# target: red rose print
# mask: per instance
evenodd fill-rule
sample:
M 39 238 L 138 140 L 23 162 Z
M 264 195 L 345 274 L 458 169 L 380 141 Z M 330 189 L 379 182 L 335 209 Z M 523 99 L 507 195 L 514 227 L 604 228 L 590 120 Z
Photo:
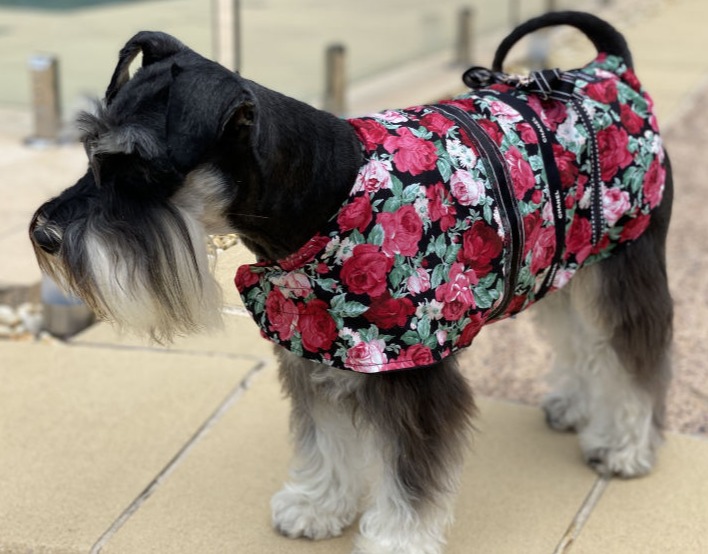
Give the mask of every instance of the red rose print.
M 623 103 L 620 107 L 620 116 L 622 124 L 631 135 L 638 135 L 643 127 L 644 123 L 644 119 L 632 110 L 629 105 Z
M 316 235 L 297 251 L 284 259 L 280 261 L 280 265 L 284 270 L 289 271 L 300 268 L 314 259 L 325 247 L 329 242 L 328 238 L 320 235 Z
M 367 196 L 360 196 L 346 205 L 339 213 L 337 217 L 337 221 L 342 232 L 348 231 L 356 228 L 362 233 L 371 221 L 372 217 L 372 209 L 370 201 Z
M 253 286 L 259 282 L 260 274 L 253 272 L 250 265 L 243 265 L 238 268 L 235 278 L 235 284 L 240 293 L 242 293 L 248 288 Z
M 387 291 L 385 294 L 380 297 L 372 299 L 369 309 L 364 313 L 364 317 L 371 323 L 382 329 L 390 329 L 396 327 L 403 327 L 407 322 L 409 317 L 415 313 L 415 308 L 412 302 L 408 297 L 398 298 L 392 298 Z
M 627 133 L 623 128 L 613 125 L 597 133 L 597 137 L 599 152 L 601 171 L 601 179 L 606 182 L 610 182 L 620 168 L 625 168 L 632 162 L 633 158 L 628 148 L 629 140 Z
M 401 362 L 407 362 L 404 366 L 411 367 L 420 367 L 433 364 L 435 361 L 433 357 L 431 349 L 421 344 L 415 344 L 402 351 L 395 361 L 400 363 L 396 365 L 402 365 Z
M 663 193 L 665 182 L 665 170 L 661 163 L 656 159 L 652 161 L 652 162 L 647 172 L 644 177 L 643 186 L 643 193 L 644 197 L 649 204 L 650 208 L 654 208 L 660 203 Z
M 383 227 L 384 233 L 384 241 L 382 247 L 383 252 L 389 256 L 393 256 L 399 254 L 406 256 L 412 256 L 418 253 L 418 244 L 421 240 L 423 228 L 422 220 L 412 205 L 407 205 L 400 208 L 394 213 L 386 212 L 380 213 L 377 217 L 377 223 Z
M 558 144 L 553 144 L 553 150 L 554 158 L 560 174 L 561 184 L 564 189 L 570 188 L 576 181 L 578 174 L 578 168 L 576 160 L 576 156 L 573 152 L 566 150 Z
M 471 321 L 465 326 L 455 345 L 461 348 L 469 346 L 472 342 L 483 326 L 483 322 L 479 314 L 475 314 L 471 316 Z
M 562 101 L 547 99 L 549 100 L 542 100 L 541 103 L 543 110 L 543 114 L 542 119 L 552 132 L 555 132 L 558 126 L 565 121 L 568 117 L 566 105 Z
M 546 227 L 541 229 L 533 246 L 533 251 L 531 267 L 531 273 L 535 275 L 541 271 L 549 267 L 554 256 L 556 244 L 555 231 L 555 227 Z
M 591 239 L 592 233 L 591 224 L 589 220 L 581 217 L 575 217 L 572 223 L 566 241 L 567 251 L 566 258 L 568 254 L 574 254 L 577 262 L 582 263 L 588 256 L 592 249 Z
M 440 113 L 436 112 L 432 112 L 422 117 L 420 121 L 423 126 L 439 135 L 444 136 L 450 128 L 454 126 L 454 123 Z
M 436 168 L 437 162 L 437 149 L 434 143 L 425 140 L 417 137 L 406 127 L 397 129 L 397 136 L 389 135 L 383 143 L 386 150 L 394 155 L 394 164 L 399 171 L 409 173 L 414 176 Z
M 513 184 L 515 195 L 518 200 L 522 200 L 525 196 L 526 192 L 535 186 L 535 179 L 533 171 L 530 165 L 523 157 L 520 151 L 516 147 L 511 147 L 504 156 L 509 167 L 510 174 Z
M 366 150 L 371 151 L 376 149 L 378 145 L 382 143 L 390 133 L 387 128 L 379 122 L 373 119 L 364 118 L 362 119 L 356 119 L 351 121 L 356 131 Z
M 473 270 L 478 277 L 482 277 L 488 274 L 492 269 L 492 262 L 498 258 L 501 254 L 503 246 L 503 242 L 494 228 L 488 225 L 483 220 L 479 220 L 474 223 L 472 227 L 463 234 L 462 248 L 458 253 L 458 260 Z
M 495 122 L 491 121 L 487 119 L 478 120 L 478 124 L 482 127 L 485 132 L 498 146 L 501 145 L 502 141 L 504 137 L 504 134 L 499 125 Z M 469 143 L 469 139 L 465 142 Z
M 613 102 L 617 99 L 617 88 L 615 82 L 609 79 L 604 80 L 589 84 L 585 89 L 587 95 L 594 100 L 601 103 L 606 104 Z
M 649 214 L 639 214 L 637 217 L 629 221 L 623 228 L 619 242 L 623 242 L 635 240 L 644 233 L 649 225 L 651 218 Z
M 443 303 L 442 314 L 445 319 L 449 321 L 456 321 L 462 318 L 469 308 L 475 307 L 475 303 L 472 288 L 478 281 L 474 271 L 465 271 L 462 263 L 456 263 L 452 265 L 448 278 L 448 282 L 441 285 L 436 289 L 436 300 Z
M 522 122 L 516 125 L 516 130 L 519 134 L 523 142 L 527 144 L 538 144 L 538 138 L 533 128 L 528 122 Z
M 455 223 L 456 210 L 449 195 L 447 188 L 442 183 L 438 183 L 426 188 L 426 196 L 429 200 L 428 209 L 429 215 L 432 222 L 438 221 L 442 231 L 445 232 Z
M 625 82 L 634 90 L 641 93 L 641 85 L 635 73 L 630 69 L 628 69 L 621 75 L 621 79 Z
M 316 352 L 329 349 L 334 341 L 337 337 L 337 330 L 335 322 L 327 310 L 328 304 L 321 300 L 315 299 L 305 304 L 299 306 L 299 327 L 301 334 L 303 348 L 310 352 Z
M 288 299 L 277 289 L 273 289 L 266 298 L 265 307 L 267 317 L 270 323 L 269 327 L 271 331 L 275 331 L 279 335 L 281 340 L 288 340 L 292 337 L 299 314 L 298 309 L 294 302 Z
M 345 261 L 341 270 L 341 277 L 344 283 L 353 294 L 364 294 L 374 297 L 382 296 L 387 289 L 387 276 L 393 265 L 394 259 L 381 252 L 378 246 L 368 244 L 358 245 L 353 249 L 352 256 Z

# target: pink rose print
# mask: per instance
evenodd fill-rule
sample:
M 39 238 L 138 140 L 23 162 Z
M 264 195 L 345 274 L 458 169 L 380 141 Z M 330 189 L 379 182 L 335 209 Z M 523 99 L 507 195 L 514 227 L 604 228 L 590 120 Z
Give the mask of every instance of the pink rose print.
M 384 233 L 384 241 L 382 247 L 383 252 L 389 256 L 393 256 L 399 254 L 406 256 L 412 256 L 418 253 L 418 244 L 421 240 L 423 229 L 423 225 L 420 216 L 412 205 L 407 205 L 400 208 L 394 213 L 386 212 L 380 213 L 377 217 L 377 223 L 383 227 Z
M 406 127 L 397 129 L 397 137 L 389 135 L 384 142 L 384 148 L 389 152 L 394 154 L 394 164 L 399 171 L 409 173 L 414 176 L 436 168 L 437 162 L 437 147 L 431 142 L 417 137 Z
M 369 343 L 361 342 L 347 351 L 345 363 L 345 367 L 359 371 L 366 372 L 368 367 L 374 370 L 388 361 L 384 352 L 385 348 L 385 343 L 381 340 L 375 340 Z
M 362 171 L 360 171 L 356 179 L 355 188 L 356 191 L 363 190 L 369 193 L 375 192 L 381 189 L 387 189 L 391 187 L 391 179 L 389 170 L 383 162 L 376 160 L 371 160 Z
M 423 268 L 417 268 L 415 274 L 409 277 L 406 283 L 408 292 L 415 295 L 428 291 L 430 288 L 430 277 L 427 271 Z
M 602 198 L 603 212 L 604 217 L 609 226 L 614 226 L 617 221 L 631 208 L 629 193 L 627 191 L 623 191 L 613 188 L 607 189 L 603 184 L 603 194 Z
M 451 177 L 450 182 L 452 194 L 462 206 L 476 206 L 484 194 L 485 185 L 482 181 L 478 181 L 473 178 L 468 171 L 462 170 L 457 170 Z
M 448 278 L 448 282 L 441 285 L 436 289 L 436 300 L 443 303 L 442 314 L 445 319 L 449 321 L 456 321 L 463 317 L 467 310 L 475 306 L 474 295 L 473 297 L 472 288 L 478 281 L 474 271 L 465 271 L 462 263 L 453 263 Z
M 530 165 L 523 157 L 520 151 L 516 147 L 511 147 L 504 156 L 508 165 L 516 198 L 521 201 L 528 190 L 532 189 L 535 185 L 535 179 L 533 171 Z

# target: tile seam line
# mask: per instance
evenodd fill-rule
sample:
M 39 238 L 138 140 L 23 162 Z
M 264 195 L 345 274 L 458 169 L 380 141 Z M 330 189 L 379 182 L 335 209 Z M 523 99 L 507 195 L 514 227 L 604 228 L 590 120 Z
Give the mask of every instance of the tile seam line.
M 571 551 L 572 546 L 580 535 L 585 524 L 600 501 L 612 478 L 602 477 L 598 477 L 593 484 L 590 490 L 558 544 L 552 554 L 567 554 Z
M 102 550 L 117 533 L 142 506 L 160 487 L 186 458 L 205 436 L 237 402 L 252 385 L 252 381 L 261 373 L 267 365 L 266 361 L 261 361 L 251 368 L 245 377 L 228 393 L 226 397 L 201 425 L 188 440 L 142 491 L 123 511 L 103 533 L 90 549 L 89 554 L 100 554 Z
M 265 363 L 265 359 L 262 357 L 240 354 L 235 354 L 224 352 L 217 352 L 212 350 L 184 349 L 177 348 L 173 349 L 168 349 L 159 347 L 136 345 L 129 345 L 106 342 L 85 342 L 79 339 L 64 343 L 67 347 L 72 348 L 79 347 L 97 349 L 116 350 L 128 352 L 137 352 L 154 353 L 170 355 L 179 355 L 195 357 L 220 358 L 231 360 L 247 360 L 251 362 Z

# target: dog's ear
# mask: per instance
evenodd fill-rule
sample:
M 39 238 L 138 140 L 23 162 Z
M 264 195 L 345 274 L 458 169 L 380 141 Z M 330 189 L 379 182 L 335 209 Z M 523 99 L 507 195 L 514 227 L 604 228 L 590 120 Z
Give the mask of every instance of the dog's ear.
M 119 59 L 106 92 L 106 103 L 109 105 L 120 89 L 129 79 L 129 66 L 141 51 L 143 55 L 142 65 L 145 67 L 174 55 L 187 49 L 185 45 L 170 35 L 161 32 L 141 31 L 128 41 L 119 54 Z
M 173 80 L 169 92 L 166 123 L 168 153 L 174 164 L 182 171 L 188 171 L 194 168 L 202 158 L 217 142 L 228 127 L 236 125 L 247 129 L 254 124 L 256 116 L 256 99 L 244 81 L 237 75 L 212 62 L 200 64 L 198 73 L 189 67 L 182 70 L 176 63 L 172 68 Z

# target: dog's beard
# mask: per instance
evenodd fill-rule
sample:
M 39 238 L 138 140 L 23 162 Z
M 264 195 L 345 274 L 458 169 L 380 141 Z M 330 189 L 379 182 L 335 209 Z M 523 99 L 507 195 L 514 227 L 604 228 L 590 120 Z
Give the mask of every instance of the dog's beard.
M 201 224 L 184 209 L 171 206 L 150 209 L 150 213 L 123 223 L 92 218 L 83 226 L 68 226 L 63 235 L 61 252 L 53 257 L 35 247 L 40 266 L 62 286 L 80 297 L 101 317 L 115 323 L 122 329 L 148 335 L 157 342 L 168 342 L 177 336 L 219 326 L 221 322 L 221 290 L 212 275 L 206 247 L 206 235 Z

